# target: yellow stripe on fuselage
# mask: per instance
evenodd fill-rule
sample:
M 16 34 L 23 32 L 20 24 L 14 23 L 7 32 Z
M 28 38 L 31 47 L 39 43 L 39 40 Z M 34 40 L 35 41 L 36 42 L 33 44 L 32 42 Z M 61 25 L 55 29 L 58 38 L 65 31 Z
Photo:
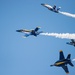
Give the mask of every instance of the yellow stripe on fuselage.
M 54 65 L 60 65 L 64 63 L 65 62 L 59 62 Z

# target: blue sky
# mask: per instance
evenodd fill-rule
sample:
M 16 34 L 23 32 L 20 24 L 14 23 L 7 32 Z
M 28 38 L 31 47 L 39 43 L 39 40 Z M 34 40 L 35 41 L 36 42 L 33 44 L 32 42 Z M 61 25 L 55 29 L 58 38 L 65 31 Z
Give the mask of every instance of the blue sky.
M 66 74 L 62 68 L 54 67 L 50 67 L 51 63 L 52 64 L 59 59 L 59 50 L 63 50 L 65 57 L 67 57 L 67 54 L 70 53 L 71 53 L 72 57 L 71 57 L 72 59 L 75 58 L 75 48 L 72 46 L 67 45 L 66 42 L 71 41 L 68 39 L 61 39 L 53 37 L 47 36 L 43 36 L 39 35 L 38 37 L 30 36 L 27 38 L 25 39 L 21 37 L 25 34 L 15 32 L 18 29 L 33 29 L 37 26 L 40 26 L 42 31 L 46 32 L 50 32 L 50 33 L 54 32 L 59 33 L 74 33 L 75 31 L 75 18 L 73 18 L 52 12 L 42 6 L 41 7 L 41 3 L 45 3 L 49 4 L 53 6 L 54 4 L 58 6 L 57 7 L 61 6 L 61 11 L 69 12 L 74 14 L 75 12 L 75 1 L 61 0 L 31 0 L 33 1 L 27 0 L 0 0 L 0 35 L 1 33 L 0 40 L 0 46 L 1 44 L 0 51 L 0 75 L 66 75 Z M 75 67 L 72 68 L 72 67 L 68 65 L 68 66 L 70 73 L 69 75 L 71 75 L 75 74 Z M 75 65 L 75 62 L 72 63 Z

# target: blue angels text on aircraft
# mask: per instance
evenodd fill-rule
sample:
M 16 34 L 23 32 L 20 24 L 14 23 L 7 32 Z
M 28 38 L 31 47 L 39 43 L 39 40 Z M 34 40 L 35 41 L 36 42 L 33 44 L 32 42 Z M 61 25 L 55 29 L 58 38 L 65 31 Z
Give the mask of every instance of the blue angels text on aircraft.
M 43 33 L 43 31 L 39 31 L 39 32 L 37 31 L 41 28 L 39 27 L 34 28 L 36 29 L 31 30 L 23 29 L 17 30 L 15 31 L 25 33 L 24 37 L 27 37 L 31 35 L 37 36 L 38 35 L 41 33 Z
M 47 4 L 40 4 L 43 6 L 56 13 L 59 13 L 59 10 L 61 7 L 56 8 L 56 5 L 53 6 L 53 7 Z
M 57 61 L 52 65 L 49 66 L 53 66 L 62 67 L 66 73 L 70 73 L 69 72 L 67 65 L 68 64 L 73 67 L 74 66 L 71 62 L 71 58 L 70 60 L 71 56 L 71 54 L 68 54 L 67 58 L 65 58 L 62 50 L 60 50 L 60 55 L 59 53 L 60 57 L 59 55 L 59 60 Z
M 71 39 L 71 42 L 67 42 L 66 44 L 73 45 L 75 48 L 75 40 L 73 39 Z

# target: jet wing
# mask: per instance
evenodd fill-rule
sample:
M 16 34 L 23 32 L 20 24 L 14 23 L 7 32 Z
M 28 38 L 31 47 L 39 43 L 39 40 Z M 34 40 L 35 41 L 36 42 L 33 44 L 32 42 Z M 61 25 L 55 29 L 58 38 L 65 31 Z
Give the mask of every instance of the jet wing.
M 69 73 L 68 68 L 68 67 L 64 65 L 63 67 L 62 65 L 62 67 L 67 74 Z
M 62 50 L 60 50 L 60 55 L 59 53 L 60 57 L 59 55 L 59 60 L 61 60 L 65 59 L 64 55 Z
M 37 27 L 36 26 L 35 31 L 37 31 L 41 28 L 39 27 Z
M 25 38 L 31 35 L 30 33 L 25 33 L 25 35 L 23 37 Z

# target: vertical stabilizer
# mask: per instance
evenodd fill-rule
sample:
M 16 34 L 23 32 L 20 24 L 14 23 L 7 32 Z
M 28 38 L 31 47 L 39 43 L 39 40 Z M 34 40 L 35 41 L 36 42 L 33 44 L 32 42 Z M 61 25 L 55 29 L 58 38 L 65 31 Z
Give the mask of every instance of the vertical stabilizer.
M 67 59 L 70 59 L 71 58 L 71 54 L 68 54 Z

